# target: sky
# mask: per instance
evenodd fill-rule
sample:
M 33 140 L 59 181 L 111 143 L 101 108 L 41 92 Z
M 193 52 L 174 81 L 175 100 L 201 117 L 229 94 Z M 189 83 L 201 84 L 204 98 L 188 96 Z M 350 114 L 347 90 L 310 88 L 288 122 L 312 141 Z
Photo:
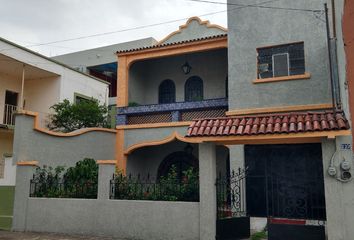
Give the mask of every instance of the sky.
M 186 22 L 187 17 L 200 16 L 202 20 L 208 20 L 212 23 L 227 27 L 227 6 L 222 4 L 212 4 L 196 2 L 185 0 L 0 0 L 0 37 L 4 38 L 42 54 L 50 57 L 62 54 L 93 48 L 149 37 L 160 40 Z M 162 25 L 92 37 L 38 46 L 31 46 L 39 44 L 111 32 L 175 20 L 184 19 L 179 21 Z M 226 0 L 215 0 L 219 2 L 226 2 Z

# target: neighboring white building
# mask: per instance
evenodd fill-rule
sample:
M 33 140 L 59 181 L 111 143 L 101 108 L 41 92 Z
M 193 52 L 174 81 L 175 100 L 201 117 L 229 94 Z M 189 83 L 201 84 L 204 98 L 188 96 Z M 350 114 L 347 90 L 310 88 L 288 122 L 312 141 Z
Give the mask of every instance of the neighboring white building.
M 76 70 L 68 66 L 18 45 L 0 37 L 0 180 L 4 175 L 4 160 L 5 156 L 11 156 L 12 152 L 14 116 L 14 112 L 20 109 L 36 112 L 43 118 L 50 112 L 50 107 L 54 104 L 65 99 L 72 101 L 80 97 L 85 97 L 98 99 L 103 104 L 108 104 L 108 89 L 109 83 L 100 79 Z M 44 121 L 40 121 L 43 126 Z
M 123 50 L 143 47 L 150 46 L 157 44 L 157 41 L 152 37 L 112 45 L 80 51 L 62 55 L 56 56 L 52 58 L 82 72 L 86 73 L 106 81 L 110 83 L 109 94 L 110 101 L 108 105 L 115 105 L 117 93 L 116 89 L 117 85 L 117 59 L 116 52 Z

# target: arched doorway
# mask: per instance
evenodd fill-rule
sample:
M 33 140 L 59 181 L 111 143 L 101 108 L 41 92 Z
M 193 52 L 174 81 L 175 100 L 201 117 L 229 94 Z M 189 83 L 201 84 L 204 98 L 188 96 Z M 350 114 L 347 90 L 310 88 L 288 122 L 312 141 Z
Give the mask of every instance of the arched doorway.
M 183 176 L 183 173 L 191 168 L 193 168 L 193 170 L 198 172 L 199 167 L 198 163 L 198 159 L 192 154 L 185 151 L 179 151 L 170 154 L 166 157 L 164 159 L 161 163 L 158 169 L 158 180 L 162 177 L 166 177 L 168 174 L 172 169 L 174 167 L 177 174 L 178 179 L 181 180 Z

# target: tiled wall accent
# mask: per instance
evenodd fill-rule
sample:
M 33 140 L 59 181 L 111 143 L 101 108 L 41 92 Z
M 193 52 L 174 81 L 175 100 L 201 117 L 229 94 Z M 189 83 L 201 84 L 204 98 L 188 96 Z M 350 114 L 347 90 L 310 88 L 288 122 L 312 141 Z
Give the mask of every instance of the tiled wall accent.
M 117 108 L 118 113 L 116 119 L 117 125 L 133 124 L 129 119 L 138 117 L 140 118 L 144 116 L 159 115 L 164 114 L 162 115 L 168 114 L 171 116 L 171 120 L 161 119 L 157 122 L 167 122 L 184 120 L 188 119 L 191 120 L 192 116 L 199 117 L 211 117 L 215 115 L 215 117 L 219 117 L 223 115 L 222 113 L 220 116 L 220 109 L 224 114 L 228 107 L 228 98 L 222 98 L 220 99 L 212 99 L 195 102 L 181 102 L 165 104 L 160 104 L 146 105 L 131 107 L 127 107 Z M 198 113 L 202 113 L 207 110 L 213 110 L 211 116 L 210 114 L 188 114 L 193 112 Z M 156 117 L 153 121 L 154 122 L 158 121 Z M 187 114 L 191 115 L 190 117 L 186 117 Z M 150 118 L 149 122 L 150 124 L 152 120 Z M 133 123 L 138 124 L 140 123 Z

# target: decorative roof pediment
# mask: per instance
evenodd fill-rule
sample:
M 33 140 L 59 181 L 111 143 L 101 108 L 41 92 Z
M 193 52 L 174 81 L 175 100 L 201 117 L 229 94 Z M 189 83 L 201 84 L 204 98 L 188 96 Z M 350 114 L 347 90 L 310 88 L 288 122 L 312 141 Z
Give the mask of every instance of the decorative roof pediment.
M 173 32 L 166 37 L 157 43 L 160 45 L 161 44 L 166 44 L 170 43 L 186 41 L 187 40 L 198 39 L 219 35 L 225 34 L 227 33 L 227 29 L 218 25 L 214 24 L 210 24 L 210 22 L 206 20 L 207 21 L 203 21 L 198 17 L 192 17 L 187 20 L 186 24 L 180 26 L 178 31 Z

